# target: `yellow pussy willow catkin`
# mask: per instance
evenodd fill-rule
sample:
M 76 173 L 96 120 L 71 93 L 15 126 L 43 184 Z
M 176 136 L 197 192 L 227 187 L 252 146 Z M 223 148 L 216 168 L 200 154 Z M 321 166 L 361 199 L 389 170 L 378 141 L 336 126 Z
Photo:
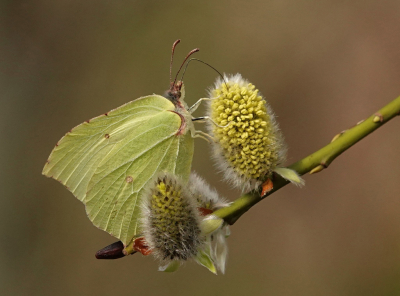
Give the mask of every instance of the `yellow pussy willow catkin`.
M 246 190 L 260 185 L 262 181 L 269 177 L 276 166 L 283 162 L 286 150 L 284 146 L 282 137 L 272 111 L 255 86 L 242 78 L 240 74 L 232 76 L 225 76 L 224 80 L 218 79 L 214 87 L 210 91 L 209 115 L 216 124 L 208 122 L 208 129 L 214 140 L 214 157 L 220 170 L 224 172 L 225 179 Z

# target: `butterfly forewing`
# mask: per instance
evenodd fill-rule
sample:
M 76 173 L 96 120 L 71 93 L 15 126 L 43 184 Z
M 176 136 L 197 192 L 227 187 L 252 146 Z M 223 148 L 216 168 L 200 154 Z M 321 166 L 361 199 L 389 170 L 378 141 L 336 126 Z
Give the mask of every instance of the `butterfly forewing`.
M 86 204 L 86 209 L 89 217 L 95 225 L 120 239 L 126 244 L 137 232 L 139 209 L 138 203 L 145 184 L 157 173 L 163 171 L 180 175 L 184 179 L 188 179 L 193 153 L 193 140 L 188 132 L 184 135 L 177 134 L 182 122 L 181 117 L 172 111 L 175 109 L 174 105 L 164 97 L 153 95 L 130 102 L 104 115 L 95 118 L 78 126 L 60 140 L 58 144 L 52 152 L 43 170 L 43 174 L 58 180 L 68 188 L 79 199 Z

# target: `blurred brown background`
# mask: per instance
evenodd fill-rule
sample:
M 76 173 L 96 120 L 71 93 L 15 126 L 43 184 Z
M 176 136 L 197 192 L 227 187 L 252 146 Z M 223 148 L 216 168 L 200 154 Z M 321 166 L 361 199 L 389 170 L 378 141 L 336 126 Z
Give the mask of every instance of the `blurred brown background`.
M 334 135 L 370 115 L 400 94 L 400 2 L 396 0 L 378 1 L 299 0 L 195 1 L 155 1 L 51 0 L 25 1 L 0 1 L 0 65 L 1 113 L 0 282 L 0 295 L 400 295 L 400 118 L 395 119 L 340 156 L 328 170 L 313 176 L 305 176 L 307 186 L 302 189 L 288 186 L 254 207 L 233 226 L 229 244 L 230 251 L 226 275 L 215 276 L 193 262 L 187 264 L 175 274 L 159 273 L 154 258 L 137 255 L 114 261 L 101 261 L 94 258 L 94 252 L 115 240 L 108 234 L 94 227 L 86 217 L 83 205 L 60 184 L 41 175 L 42 168 L 55 143 L 73 126 L 138 97 L 154 93 L 161 94 L 168 86 L 170 49 L 174 39 L 183 39 L 177 49 L 175 69 L 189 50 L 198 47 L 202 50 L 196 56 L 225 73 L 241 73 L 258 87 L 274 108 L 289 146 L 288 165 L 330 142 Z M 207 143 L 197 138 L 193 167 L 224 195 L 232 200 L 240 195 L 223 183 L 210 162 Z M 205 89 L 213 83 L 217 73 L 199 63 L 192 63 L 185 78 L 188 105 L 207 94 Z M 204 111 L 200 108 L 195 114 L 201 116 Z

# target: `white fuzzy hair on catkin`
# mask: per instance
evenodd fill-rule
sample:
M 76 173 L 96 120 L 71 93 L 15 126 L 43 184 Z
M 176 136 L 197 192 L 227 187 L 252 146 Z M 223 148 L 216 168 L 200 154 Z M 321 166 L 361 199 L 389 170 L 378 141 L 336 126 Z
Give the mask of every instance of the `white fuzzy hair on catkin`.
M 228 206 L 230 204 L 224 198 L 220 197 L 216 190 L 210 187 L 206 181 L 195 172 L 192 172 L 189 181 L 191 194 L 197 197 L 197 198 L 201 198 L 201 203 L 206 203 L 210 202 L 212 206 L 212 210 L 214 211 L 220 208 Z

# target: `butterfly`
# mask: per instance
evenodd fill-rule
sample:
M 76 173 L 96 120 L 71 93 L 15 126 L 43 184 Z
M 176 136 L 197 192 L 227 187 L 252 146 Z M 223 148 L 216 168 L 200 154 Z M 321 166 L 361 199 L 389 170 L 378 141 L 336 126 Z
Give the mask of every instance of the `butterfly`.
M 135 238 L 140 232 L 140 201 L 147 183 L 153 179 L 159 172 L 169 173 L 177 176 L 185 182 L 189 179 L 194 147 L 194 140 L 195 132 L 190 110 L 184 101 L 184 86 L 182 81 L 176 80 L 179 72 L 189 56 L 198 51 L 196 48 L 187 55 L 174 80 L 171 79 L 171 69 L 175 47 L 181 40 L 176 40 L 173 45 L 172 49 L 170 73 L 170 88 L 163 97 L 155 94 L 136 99 L 97 117 L 86 121 L 75 127 L 59 140 L 49 157 L 43 169 L 43 174 L 59 181 L 85 205 L 87 215 L 94 225 L 119 239 L 125 246 Z

